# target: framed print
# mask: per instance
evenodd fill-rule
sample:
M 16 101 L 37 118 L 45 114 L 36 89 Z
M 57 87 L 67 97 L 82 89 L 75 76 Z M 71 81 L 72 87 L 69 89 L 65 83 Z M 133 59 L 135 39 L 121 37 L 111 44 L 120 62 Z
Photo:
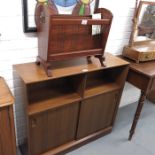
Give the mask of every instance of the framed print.
M 23 8 L 23 31 L 26 33 L 31 32 L 35 32 L 37 31 L 34 19 L 35 5 L 36 7 L 37 1 L 35 0 L 22 0 Z
M 57 10 L 58 14 L 69 14 L 78 15 L 93 14 L 95 9 L 98 8 L 99 4 L 99 0 L 38 0 L 38 2 L 44 3 L 47 5 L 54 5 L 54 6 Z M 35 32 L 37 31 L 35 22 L 34 18 L 36 3 L 37 5 L 37 0 L 22 0 L 23 8 L 23 29 L 25 33 L 31 32 Z

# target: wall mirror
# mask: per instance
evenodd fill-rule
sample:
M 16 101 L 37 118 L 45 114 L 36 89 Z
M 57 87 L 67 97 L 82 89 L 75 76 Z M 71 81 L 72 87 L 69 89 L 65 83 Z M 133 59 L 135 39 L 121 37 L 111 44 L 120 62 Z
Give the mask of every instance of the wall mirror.
M 92 14 L 97 7 L 98 9 L 99 4 L 99 0 L 38 0 L 39 2 L 43 2 L 48 3 L 53 7 L 55 7 L 58 11 L 59 14 L 71 14 L 72 12 L 76 13 L 77 11 L 80 15 L 81 14 L 85 11 L 90 11 L 91 13 Z M 25 33 L 30 32 L 35 32 L 37 31 L 34 18 L 35 9 L 36 3 L 37 5 L 37 0 L 22 0 L 23 8 L 23 29 Z
M 133 39 L 134 42 L 139 41 L 150 41 L 155 40 L 155 2 L 145 1 L 141 1 L 140 0 L 139 5 L 137 9 L 136 17 L 135 17 L 137 21 L 135 21 L 136 23 L 135 22 L 137 29 L 136 27 L 135 37 Z

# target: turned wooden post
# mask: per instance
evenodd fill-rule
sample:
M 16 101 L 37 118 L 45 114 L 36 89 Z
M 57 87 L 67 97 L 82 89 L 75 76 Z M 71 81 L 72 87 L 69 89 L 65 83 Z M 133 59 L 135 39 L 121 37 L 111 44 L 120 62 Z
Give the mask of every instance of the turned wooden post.
M 132 126 L 130 130 L 130 134 L 128 140 L 131 140 L 135 131 L 136 126 L 140 116 L 144 103 L 146 96 L 146 92 L 141 91 L 141 95 L 139 101 L 136 112 L 135 113 L 134 120 Z

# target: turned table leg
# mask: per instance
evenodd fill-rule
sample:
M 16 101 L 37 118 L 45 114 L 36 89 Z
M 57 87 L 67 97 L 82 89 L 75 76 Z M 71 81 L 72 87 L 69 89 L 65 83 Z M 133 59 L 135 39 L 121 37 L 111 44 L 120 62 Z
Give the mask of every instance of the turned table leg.
M 133 135 L 135 131 L 136 126 L 137 124 L 142 110 L 146 96 L 146 92 L 141 91 L 141 94 L 138 104 L 135 114 L 131 129 L 130 128 L 130 132 L 128 140 L 131 140 Z

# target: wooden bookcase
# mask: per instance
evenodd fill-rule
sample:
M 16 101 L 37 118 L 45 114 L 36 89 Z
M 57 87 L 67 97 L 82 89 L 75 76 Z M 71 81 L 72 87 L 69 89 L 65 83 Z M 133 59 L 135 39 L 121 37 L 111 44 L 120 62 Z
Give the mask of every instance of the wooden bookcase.
M 28 145 L 29 151 L 29 155 L 39 155 L 41 154 L 48 155 L 64 153 L 85 143 L 96 138 L 111 132 L 114 122 L 118 107 L 128 70 L 128 63 L 108 53 L 106 55 L 106 66 L 102 68 L 96 57 L 92 59 L 92 63 L 88 63 L 84 58 L 73 60 L 69 62 L 68 61 L 57 64 L 53 69 L 53 77 L 47 77 L 42 68 L 32 63 L 16 65 L 14 67 L 22 79 L 25 87 L 27 108 Z

